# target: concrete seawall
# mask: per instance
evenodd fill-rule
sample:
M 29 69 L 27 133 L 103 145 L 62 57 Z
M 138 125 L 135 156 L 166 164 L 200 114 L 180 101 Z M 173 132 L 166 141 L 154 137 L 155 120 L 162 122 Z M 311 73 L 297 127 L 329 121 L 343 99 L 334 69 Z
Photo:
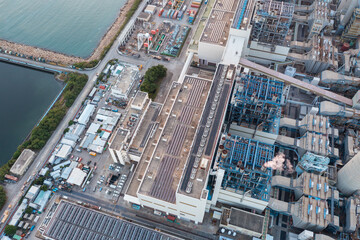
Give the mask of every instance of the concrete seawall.
M 104 48 L 111 43 L 112 40 L 116 35 L 126 18 L 126 14 L 131 8 L 135 0 L 128 0 L 121 9 L 118 16 L 111 26 L 110 26 L 105 34 L 102 38 L 90 57 L 85 59 L 80 57 L 72 56 L 37 47 L 16 43 L 0 39 L 0 52 L 14 55 L 16 52 L 16 56 L 22 56 L 28 59 L 30 57 L 38 59 L 40 58 L 45 60 L 45 62 L 50 63 L 57 63 L 65 65 L 71 65 L 75 63 L 86 61 L 90 61 L 94 60 L 99 59 Z

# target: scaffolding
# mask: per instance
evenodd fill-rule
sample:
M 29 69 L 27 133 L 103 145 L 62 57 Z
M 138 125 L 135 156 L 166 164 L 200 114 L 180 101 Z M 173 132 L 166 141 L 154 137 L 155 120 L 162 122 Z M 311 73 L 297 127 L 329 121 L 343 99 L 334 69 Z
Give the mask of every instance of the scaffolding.
M 255 14 L 253 18 L 253 27 L 251 35 L 251 40 L 274 45 L 284 45 L 285 39 L 288 34 L 294 11 L 294 4 L 269 0 L 262 0 L 257 3 L 256 10 Z
M 265 163 L 272 160 L 274 156 L 274 146 L 257 141 L 236 136 L 231 137 L 227 136 L 224 145 L 220 145 L 221 153 L 218 160 L 221 168 L 225 170 L 222 186 L 224 189 L 231 188 L 237 191 L 242 191 L 243 195 L 250 193 L 252 198 L 268 201 L 270 197 L 269 195 L 271 184 L 270 184 L 272 173 L 271 169 L 264 167 Z
M 251 75 L 242 75 L 237 81 L 235 86 L 234 95 L 231 104 L 231 122 L 240 126 L 244 126 L 253 129 L 275 134 L 278 134 L 279 125 L 279 121 L 281 114 L 281 109 L 280 105 L 284 87 L 284 83 L 279 81 L 267 79 Z

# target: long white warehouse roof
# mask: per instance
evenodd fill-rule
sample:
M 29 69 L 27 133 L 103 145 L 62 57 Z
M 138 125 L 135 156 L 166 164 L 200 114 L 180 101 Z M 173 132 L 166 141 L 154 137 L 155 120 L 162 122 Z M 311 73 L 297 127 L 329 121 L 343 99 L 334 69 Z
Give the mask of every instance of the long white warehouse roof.
M 85 125 L 87 124 L 92 114 L 94 113 L 95 109 L 95 105 L 89 104 L 88 104 L 83 111 L 78 120 L 78 123 Z

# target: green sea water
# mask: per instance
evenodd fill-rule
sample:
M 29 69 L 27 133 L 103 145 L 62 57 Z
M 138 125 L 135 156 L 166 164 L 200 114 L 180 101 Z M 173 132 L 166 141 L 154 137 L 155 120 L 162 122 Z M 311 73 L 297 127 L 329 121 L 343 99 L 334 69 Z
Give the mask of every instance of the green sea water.
M 0 62 L 0 146 L 0 166 L 9 160 L 18 147 L 37 123 L 43 115 L 64 86 L 63 83 L 56 81 L 53 74 L 43 72 L 6 63 Z
M 125 4 L 126 0 L 0 0 L 0 39 L 43 48 L 67 54 L 86 58 L 92 53 L 107 30 L 116 19 L 121 8 Z

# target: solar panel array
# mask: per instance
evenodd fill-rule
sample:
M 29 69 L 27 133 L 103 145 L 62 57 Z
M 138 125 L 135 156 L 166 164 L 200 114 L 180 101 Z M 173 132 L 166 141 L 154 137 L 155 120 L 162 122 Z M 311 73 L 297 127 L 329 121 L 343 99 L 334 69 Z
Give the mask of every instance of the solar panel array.
M 89 240 L 87 239 L 96 240 L 144 240 L 173 240 L 178 239 L 156 231 L 151 230 L 141 226 L 125 221 L 119 219 L 102 213 L 67 202 L 61 202 L 45 234 L 47 236 L 57 240 Z
M 150 190 L 150 195 L 158 199 L 174 203 L 176 202 L 176 188 L 172 187 L 174 180 L 174 172 L 176 168 L 180 163 L 180 157 L 183 146 L 196 110 L 201 107 L 201 98 L 208 82 L 203 80 L 187 77 L 184 85 L 189 87 L 189 92 L 186 103 L 185 103 L 180 115 L 177 120 L 174 127 L 174 132 L 166 150 L 166 155 L 162 159 L 160 166 Z
M 175 168 L 179 165 L 180 161 L 179 159 L 167 156 L 165 156 L 161 162 L 157 176 L 151 188 L 150 195 L 156 198 L 175 203 L 176 200 L 175 191 L 172 187 L 173 180 L 173 174 L 175 170 Z

